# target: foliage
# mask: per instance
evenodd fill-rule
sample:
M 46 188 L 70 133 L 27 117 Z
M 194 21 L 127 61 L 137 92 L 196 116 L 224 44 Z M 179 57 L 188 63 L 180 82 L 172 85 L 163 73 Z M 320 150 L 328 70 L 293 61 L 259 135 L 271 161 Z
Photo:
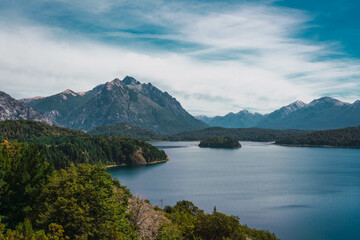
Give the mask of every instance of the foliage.
M 80 133 L 57 136 L 58 132 L 52 131 L 41 133 L 41 128 L 34 131 L 20 131 L 16 130 L 19 126 L 16 122 L 14 131 L 7 129 L 8 136 L 21 136 L 17 142 L 4 140 L 0 145 L 0 221 L 0 239 L 11 240 L 21 239 L 28 240 L 103 239 L 137 239 L 138 237 L 155 239 L 242 239 L 247 236 L 254 240 L 275 240 L 276 236 L 268 232 L 249 228 L 240 224 L 237 217 L 231 216 L 216 212 L 208 215 L 189 201 L 180 201 L 173 207 L 167 206 L 162 210 L 153 208 L 148 201 L 134 198 L 128 190 L 106 172 L 104 167 L 97 163 L 133 164 L 133 155 L 140 151 L 148 163 L 166 158 L 165 153 L 145 142 L 131 138 L 92 136 Z M 57 168 L 62 170 L 53 170 L 52 164 Z
M 81 164 L 76 167 L 72 165 L 66 170 L 63 169 L 55 172 L 49 180 L 49 184 L 43 189 L 43 194 L 47 196 L 45 202 L 45 207 L 38 222 L 42 226 L 44 227 L 52 223 L 56 223 L 62 225 L 66 234 L 73 239 L 131 239 L 134 235 L 132 228 L 126 218 L 125 213 L 127 209 L 127 200 L 128 196 L 120 189 L 116 187 L 120 185 L 115 183 L 110 174 L 106 173 L 104 167 L 93 165 L 85 165 Z
M 52 137 L 47 137 L 24 140 L 27 142 L 35 143 L 38 148 L 44 151 L 48 161 L 54 165 L 56 169 L 67 167 L 71 163 L 86 163 L 112 165 L 137 165 L 134 155 L 137 151 L 141 151 L 141 155 L 145 158 L 147 164 L 157 161 L 162 161 L 167 160 L 167 156 L 164 151 L 157 148 L 148 143 L 132 138 L 110 137 L 95 136 L 77 137 L 56 136 Z
M 232 216 L 228 216 L 222 213 L 216 212 L 212 214 L 201 214 L 197 219 L 194 231 L 196 237 L 197 235 L 200 239 L 213 240 L 229 239 L 234 240 L 246 240 L 245 234 L 241 230 L 241 226 L 239 222 L 239 218 Z
M 0 121 L 0 139 L 5 139 L 10 140 L 17 139 L 32 138 L 50 136 L 85 136 L 86 133 L 79 131 L 53 126 L 48 125 L 40 122 L 29 120 L 6 120 L 4 121 Z
M 56 127 L 33 121 L 23 120 L 12 121 L 0 121 L 1 130 L 0 131 L 0 138 L 11 140 L 15 139 L 20 142 L 33 144 L 40 150 L 44 151 L 47 161 L 54 165 L 55 169 L 65 168 L 71 163 L 87 163 L 113 165 L 134 165 L 139 164 L 136 160 L 135 154 L 139 153 L 144 159 L 143 164 L 168 160 L 165 152 L 145 142 L 131 138 L 92 136 L 80 131 L 76 131 L 64 128 Z
M 200 142 L 199 147 L 218 148 L 240 148 L 241 146 L 241 144 L 235 139 L 228 137 L 217 137 L 215 138 L 211 138 L 203 140 Z
M 256 240 L 279 240 L 274 233 L 272 233 L 266 230 L 260 230 L 252 228 L 247 227 L 249 226 L 243 225 L 242 224 L 241 228 L 244 233 L 251 239 Z
M 10 145 L 2 145 L 0 148 L 1 179 L 2 183 L 0 187 L 0 216 L 5 216 L 3 220 L 10 227 L 14 227 L 26 218 L 35 219 L 40 210 L 40 206 L 42 201 L 41 196 L 42 189 L 47 182 L 52 170 L 51 166 L 45 161 L 45 157 L 43 153 L 38 151 L 34 145 L 26 146 L 14 143 Z
M 332 130 L 317 131 L 302 135 L 298 136 L 292 136 L 286 137 L 276 141 L 276 144 L 292 145 L 303 146 L 323 146 L 346 147 L 360 147 L 360 127 L 350 127 L 348 128 Z
M 252 229 L 240 224 L 238 217 L 232 216 L 217 212 L 215 208 L 213 214 L 207 214 L 202 210 L 195 206 L 192 202 L 186 201 L 178 201 L 174 207 L 169 206 L 165 206 L 164 210 L 167 217 L 171 220 L 171 224 L 161 226 L 159 230 L 159 239 L 186 239 L 193 240 L 197 239 L 208 240 L 219 240 L 226 239 L 237 240 L 235 239 L 244 240 L 249 237 L 253 240 L 278 240 L 275 235 L 267 231 Z
M 251 128 L 228 128 L 216 127 L 212 127 L 200 130 L 181 133 L 172 135 L 164 136 L 162 140 L 177 141 L 199 141 L 204 140 L 209 138 L 222 137 L 230 137 L 240 141 L 251 141 L 268 142 L 277 140 L 284 137 L 291 136 L 296 136 L 307 133 L 310 131 L 298 130 L 279 130 L 273 129 Z
M 96 128 L 90 131 L 89 130 L 89 134 L 94 135 L 109 136 L 113 136 L 130 137 L 135 138 L 146 141 L 155 140 L 161 140 L 162 138 L 161 136 L 149 130 L 127 125 L 127 124 L 120 122 L 117 123 L 103 126 L 101 126 Z

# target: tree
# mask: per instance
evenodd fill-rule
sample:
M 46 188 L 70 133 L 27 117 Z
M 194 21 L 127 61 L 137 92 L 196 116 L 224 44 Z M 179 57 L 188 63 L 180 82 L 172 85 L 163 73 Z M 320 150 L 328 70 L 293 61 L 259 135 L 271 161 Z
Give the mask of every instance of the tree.
M 38 149 L 32 145 L 27 145 L 15 143 L 1 145 L 0 148 L 0 214 L 3 218 L 4 222 L 9 228 L 13 228 L 27 218 L 34 221 L 41 208 L 41 193 L 44 186 L 47 182 L 52 170 L 51 166 L 45 161 L 45 157 L 43 153 L 38 151 Z
M 241 226 L 239 222 L 239 218 L 232 216 L 228 216 L 222 213 L 214 211 L 214 214 L 202 214 L 198 216 L 194 230 L 196 237 L 197 235 L 200 239 L 213 240 L 221 240 L 225 239 L 238 240 L 246 240 L 245 236 L 241 230 Z
M 123 191 L 117 187 L 121 186 L 113 180 L 110 174 L 106 172 L 104 167 L 95 165 L 81 164 L 77 166 L 71 164 L 70 168 L 63 170 L 55 171 L 53 175 L 49 180 L 49 184 L 44 188 L 44 193 L 47 197 L 44 211 L 40 216 L 40 223 L 43 227 L 47 226 L 51 223 L 55 223 L 63 226 L 66 235 L 73 239 L 132 239 L 136 234 L 126 218 L 125 213 L 127 209 L 127 202 L 124 198 Z

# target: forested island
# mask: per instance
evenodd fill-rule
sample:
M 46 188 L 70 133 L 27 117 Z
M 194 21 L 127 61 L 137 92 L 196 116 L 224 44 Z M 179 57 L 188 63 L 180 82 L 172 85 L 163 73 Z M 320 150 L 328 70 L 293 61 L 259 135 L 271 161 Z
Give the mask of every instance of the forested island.
M 237 148 L 241 148 L 241 144 L 236 139 L 228 137 L 218 137 L 214 138 L 210 138 L 200 141 L 199 147 L 204 148 L 227 148 L 232 149 Z
M 136 139 L 113 137 L 100 137 L 90 136 L 83 132 L 49 126 L 41 123 L 30 121 L 6 121 L 0 123 L 0 230 L 0 239 L 9 240 L 52 240 L 79 239 L 88 240 L 107 239 L 111 240 L 150 239 L 164 240 L 173 239 L 203 239 L 276 240 L 276 236 L 268 231 L 253 229 L 241 224 L 238 217 L 228 216 L 215 210 L 211 213 L 206 213 L 188 201 L 179 201 L 173 206 L 160 207 L 151 205 L 149 201 L 139 196 L 134 196 L 128 189 L 106 172 L 105 164 L 110 162 L 123 163 L 141 148 L 143 157 L 151 162 L 157 159 L 163 159 L 167 155 L 151 145 Z
M 318 146 L 341 147 L 347 147 L 360 148 L 360 127 L 351 127 L 347 128 L 333 130 L 329 130 L 317 131 L 297 136 L 290 136 L 280 139 L 274 143 L 282 145 L 301 146 Z

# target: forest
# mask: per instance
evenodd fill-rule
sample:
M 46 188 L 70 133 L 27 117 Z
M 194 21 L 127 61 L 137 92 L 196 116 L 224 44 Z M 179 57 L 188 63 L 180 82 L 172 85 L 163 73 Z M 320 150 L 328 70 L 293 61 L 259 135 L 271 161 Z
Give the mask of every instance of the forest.
M 173 239 L 208 240 L 232 239 L 245 240 L 249 238 L 255 240 L 273 240 L 277 239 L 275 235 L 267 231 L 253 229 L 241 224 L 239 218 L 218 212 L 215 207 L 213 213 L 206 213 L 196 207 L 193 203 L 186 201 L 179 201 L 175 206 L 153 207 L 148 200 L 135 196 L 124 186 L 107 172 L 104 166 L 97 164 L 72 164 L 62 169 L 56 170 L 47 160 L 44 151 L 40 151 L 34 144 L 10 142 L 5 141 L 0 146 L 0 239 L 9 240 L 53 240 L 78 239 L 85 240 L 110 239 L 114 240 L 139 239 L 148 239 L 169 240 Z
M 288 136 L 297 136 L 311 132 L 307 130 L 279 130 L 273 129 L 251 128 L 232 128 L 212 127 L 199 130 L 191 131 L 169 135 L 159 135 L 151 131 L 127 125 L 123 123 L 117 123 L 96 128 L 90 131 L 88 134 L 106 136 L 115 136 L 132 137 L 147 141 L 160 141 L 158 140 L 167 141 L 200 141 L 208 138 L 221 137 L 229 137 L 234 138 L 240 141 L 249 141 L 272 142 Z
M 241 146 L 241 144 L 235 139 L 228 137 L 218 137 L 214 138 L 210 138 L 200 141 L 199 147 L 218 148 L 240 148 Z
M 303 130 L 277 130 L 273 129 L 251 128 L 230 128 L 214 127 L 204 129 L 166 136 L 164 136 L 163 140 L 176 141 L 200 141 L 208 138 L 221 137 L 230 137 L 240 141 L 249 141 L 270 142 L 275 141 L 284 137 L 289 136 L 296 136 L 304 134 L 310 132 Z
M 72 163 L 83 163 L 113 165 L 143 165 L 155 162 L 167 161 L 168 158 L 164 151 L 157 148 L 148 143 L 134 138 L 97 136 L 92 136 L 81 131 L 77 131 L 48 125 L 38 122 L 28 120 L 12 121 L 0 121 L 0 140 L 15 141 L 26 144 L 30 144 L 44 153 L 48 162 L 53 165 L 55 169 L 64 168 Z
M 345 147 L 349 147 L 360 148 L 360 127 L 350 127 L 346 128 L 333 130 L 327 130 L 317 131 L 302 135 L 298 136 L 290 136 L 277 140 L 276 144 L 286 145 L 305 146 L 322 146 Z

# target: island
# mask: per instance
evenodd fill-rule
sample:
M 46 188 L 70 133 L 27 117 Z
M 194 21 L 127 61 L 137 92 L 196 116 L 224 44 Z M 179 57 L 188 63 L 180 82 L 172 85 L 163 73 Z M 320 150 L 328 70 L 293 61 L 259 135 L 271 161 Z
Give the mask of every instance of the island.
M 204 148 L 228 148 L 232 149 L 237 148 L 241 148 L 241 145 L 238 140 L 228 137 L 216 137 L 214 138 L 209 138 L 201 141 L 199 145 L 199 147 Z

